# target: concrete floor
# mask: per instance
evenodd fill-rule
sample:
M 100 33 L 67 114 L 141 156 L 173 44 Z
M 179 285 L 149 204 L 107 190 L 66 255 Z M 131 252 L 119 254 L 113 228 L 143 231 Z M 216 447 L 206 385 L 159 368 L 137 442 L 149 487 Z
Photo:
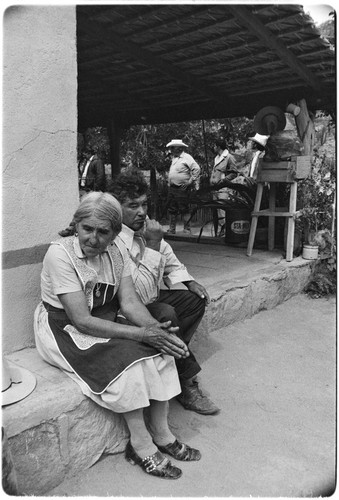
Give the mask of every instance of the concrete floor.
M 175 400 L 170 403 L 170 423 L 174 433 L 182 440 L 202 450 L 201 462 L 181 464 L 183 475 L 178 481 L 168 481 L 148 476 L 139 467 L 128 464 L 122 454 L 104 457 L 90 469 L 64 482 L 44 496 L 181 497 L 314 497 L 331 495 L 335 484 L 336 460 L 336 320 L 335 297 L 323 299 L 311 299 L 301 293 L 269 311 L 263 311 L 250 318 L 214 332 L 197 346 L 196 354 L 202 365 L 201 385 L 221 408 L 220 415 L 204 416 L 185 410 Z

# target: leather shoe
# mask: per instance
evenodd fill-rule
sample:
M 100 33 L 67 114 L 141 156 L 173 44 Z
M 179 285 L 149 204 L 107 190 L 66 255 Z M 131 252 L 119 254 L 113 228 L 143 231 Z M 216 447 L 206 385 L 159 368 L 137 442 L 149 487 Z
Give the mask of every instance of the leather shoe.
M 198 385 L 198 383 L 195 379 L 191 385 L 186 385 L 182 384 L 182 390 L 181 394 L 177 396 L 177 399 L 182 405 L 185 409 L 194 411 L 200 414 L 207 415 L 211 415 L 220 412 L 220 409 L 205 395 L 202 392 Z
M 138 465 L 148 474 L 158 477 L 166 479 L 178 479 L 182 474 L 182 470 L 175 466 L 166 458 L 158 450 L 155 454 L 143 458 L 139 457 L 132 446 L 130 440 L 126 447 L 125 453 L 125 457 L 127 461 L 133 465 Z
M 156 445 L 161 452 L 168 454 L 174 458 L 178 460 L 185 461 L 196 461 L 200 460 L 201 456 L 200 451 L 189 446 L 176 440 L 174 442 L 165 446 Z

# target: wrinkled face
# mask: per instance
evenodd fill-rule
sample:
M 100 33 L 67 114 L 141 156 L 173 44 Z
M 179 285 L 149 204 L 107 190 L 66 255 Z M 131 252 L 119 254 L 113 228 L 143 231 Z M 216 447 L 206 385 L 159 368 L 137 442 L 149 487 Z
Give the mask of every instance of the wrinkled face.
M 76 229 L 78 233 L 79 242 L 81 249 L 86 257 L 94 257 L 105 251 L 108 245 L 112 242 L 116 235 L 109 220 L 100 220 L 93 216 L 81 220 L 76 226 Z
M 147 213 L 147 196 L 146 194 L 136 198 L 128 198 L 123 202 L 121 203 L 123 219 L 123 223 L 130 228 L 135 231 L 140 230 L 143 226 L 145 222 Z

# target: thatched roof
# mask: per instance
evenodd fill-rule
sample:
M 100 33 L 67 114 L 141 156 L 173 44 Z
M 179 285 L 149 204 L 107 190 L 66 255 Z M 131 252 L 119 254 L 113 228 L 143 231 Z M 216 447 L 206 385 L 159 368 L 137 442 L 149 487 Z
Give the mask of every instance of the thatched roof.
M 300 6 L 279 4 L 269 5 L 210 4 L 92 5 L 77 6 L 78 91 L 79 129 L 95 125 L 107 126 L 112 118 L 128 124 L 177 122 L 206 118 L 222 118 L 238 116 L 253 117 L 260 108 L 270 105 L 285 109 L 287 104 L 305 98 L 310 110 L 322 109 L 334 111 L 336 95 L 336 74 L 334 49 L 327 40 L 323 39 L 311 19 Z

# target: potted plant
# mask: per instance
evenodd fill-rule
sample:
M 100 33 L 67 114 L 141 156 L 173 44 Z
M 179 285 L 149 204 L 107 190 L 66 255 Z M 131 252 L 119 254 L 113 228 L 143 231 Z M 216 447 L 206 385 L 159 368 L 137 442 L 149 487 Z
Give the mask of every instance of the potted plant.
M 334 205 L 335 201 L 336 185 L 336 169 L 333 155 L 328 152 L 325 147 L 325 150 L 315 148 L 311 175 L 298 184 L 298 197 L 301 207 L 299 211 L 298 219 L 301 223 L 303 232 L 303 257 L 307 259 L 316 259 L 323 256 L 326 249 L 329 245 L 329 239 L 334 240 L 335 236 L 334 233 L 335 211 Z
M 313 207 L 304 207 L 299 213 L 299 220 L 301 220 L 303 227 L 303 243 L 302 258 L 309 260 L 317 260 L 319 253 L 319 246 L 318 227 L 317 212 L 317 208 Z

